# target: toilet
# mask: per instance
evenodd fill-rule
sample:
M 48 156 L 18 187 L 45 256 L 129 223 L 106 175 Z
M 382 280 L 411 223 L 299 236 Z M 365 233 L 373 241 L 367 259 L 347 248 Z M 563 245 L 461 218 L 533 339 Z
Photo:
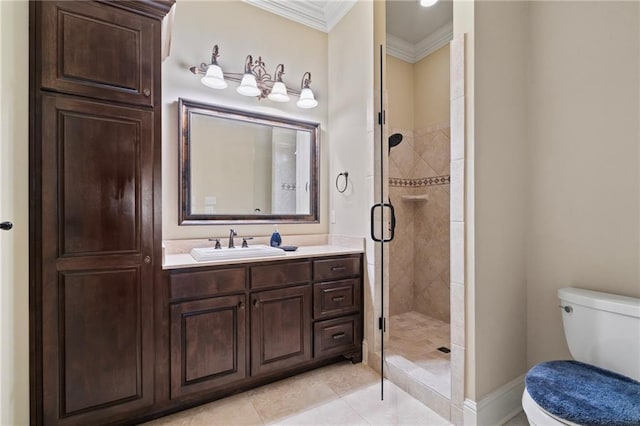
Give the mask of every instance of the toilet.
M 543 362 L 530 369 L 525 378 L 525 388 L 522 399 L 523 408 L 531 425 L 640 425 L 640 299 L 575 288 L 563 288 L 558 291 L 565 335 L 573 360 Z

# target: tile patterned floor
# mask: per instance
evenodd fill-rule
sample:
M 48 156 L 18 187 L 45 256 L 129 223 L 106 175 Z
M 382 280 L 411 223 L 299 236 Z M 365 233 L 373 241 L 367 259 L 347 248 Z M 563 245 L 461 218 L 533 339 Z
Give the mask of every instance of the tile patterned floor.
M 442 346 L 450 348 L 450 324 L 414 311 L 390 316 L 390 337 L 387 349 L 387 355 L 400 355 L 422 369 L 420 380 L 436 390 L 441 390 L 444 395 L 450 395 L 451 378 L 450 355 L 436 350 Z
M 378 374 L 363 364 L 352 365 L 349 361 L 325 367 L 172 415 L 147 423 L 148 426 L 189 426 L 208 425 L 225 426 L 250 425 L 450 425 L 447 421 L 390 382 L 385 381 L 385 400 L 380 402 L 380 384 Z

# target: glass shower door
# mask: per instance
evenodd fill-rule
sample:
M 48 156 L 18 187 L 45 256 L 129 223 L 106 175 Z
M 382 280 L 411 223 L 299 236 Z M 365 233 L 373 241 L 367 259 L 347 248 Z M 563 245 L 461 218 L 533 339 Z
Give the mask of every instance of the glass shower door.
M 387 195 L 388 190 L 385 175 L 384 163 L 387 159 L 384 155 L 388 153 L 385 135 L 384 84 L 384 52 L 383 45 L 379 45 L 379 52 L 380 76 L 378 122 L 379 138 L 375 139 L 374 143 L 378 144 L 375 156 L 379 156 L 379 169 L 375 171 L 378 179 L 378 202 L 372 205 L 370 213 L 371 238 L 378 246 L 380 254 L 379 274 L 380 278 L 380 316 L 378 320 L 378 328 L 380 335 L 381 400 L 384 400 L 384 365 L 385 361 L 384 342 L 384 334 L 386 330 L 385 303 L 385 261 L 385 246 L 394 239 L 396 222 L 394 208 Z

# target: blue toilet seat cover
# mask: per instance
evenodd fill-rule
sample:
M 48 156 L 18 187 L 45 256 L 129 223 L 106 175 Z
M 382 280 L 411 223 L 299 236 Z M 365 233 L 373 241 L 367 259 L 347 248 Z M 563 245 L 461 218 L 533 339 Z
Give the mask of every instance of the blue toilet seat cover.
M 585 425 L 640 425 L 640 382 L 619 374 L 577 361 L 552 361 L 541 363 L 533 367 L 527 374 L 525 380 L 527 391 L 535 402 L 546 411 L 560 418 L 575 423 Z

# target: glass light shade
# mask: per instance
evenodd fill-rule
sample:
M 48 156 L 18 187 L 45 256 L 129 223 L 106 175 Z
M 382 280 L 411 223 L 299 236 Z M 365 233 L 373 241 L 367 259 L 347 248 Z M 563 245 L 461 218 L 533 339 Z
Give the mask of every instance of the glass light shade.
M 300 108 L 306 109 L 315 108 L 319 103 L 315 100 L 313 92 L 310 88 L 303 88 L 300 95 L 300 98 L 296 105 Z
M 254 97 L 261 95 L 261 90 L 257 86 L 256 77 L 252 74 L 244 74 L 240 85 L 237 89 L 238 93 L 245 96 Z
M 282 82 L 276 82 L 273 86 L 272 90 L 268 96 L 268 99 L 275 102 L 289 102 L 290 98 L 287 93 L 286 85 Z
M 432 6 L 437 3 L 438 0 L 420 0 L 420 5 L 423 7 L 428 7 Z
M 201 79 L 201 83 L 208 87 L 215 89 L 225 89 L 228 85 L 224 79 L 223 74 L 221 67 L 217 65 L 212 64 L 207 67 L 206 75 Z

